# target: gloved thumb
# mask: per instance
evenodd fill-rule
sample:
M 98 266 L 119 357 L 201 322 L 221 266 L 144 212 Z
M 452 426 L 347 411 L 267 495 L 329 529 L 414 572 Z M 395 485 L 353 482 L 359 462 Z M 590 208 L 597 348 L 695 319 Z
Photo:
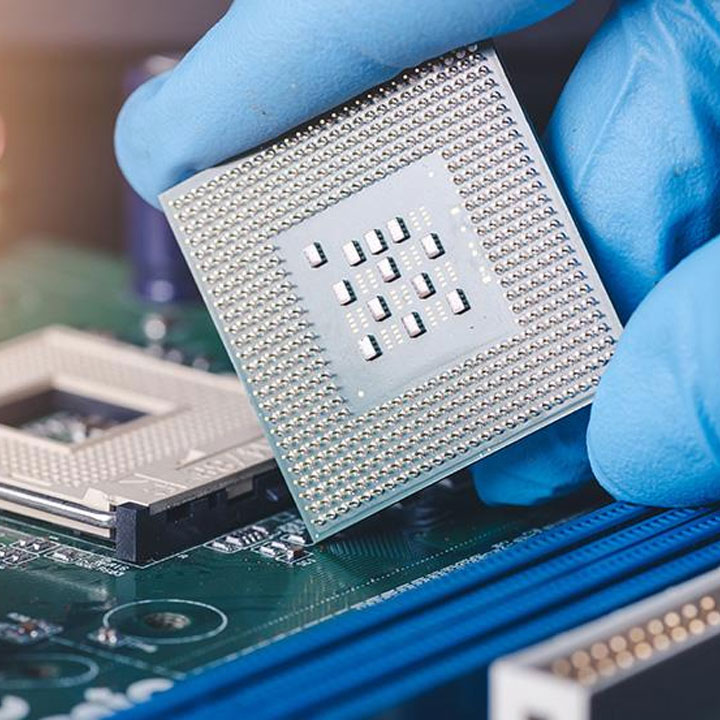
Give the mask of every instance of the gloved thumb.
M 588 435 L 588 449 L 593 471 L 603 486 L 617 498 L 638 503 L 669 506 L 706 503 L 720 500 L 720 237 L 716 237 L 676 266 L 650 293 L 631 318 L 600 384 L 592 409 Z
M 393 76 L 403 69 L 453 48 L 535 22 L 568 5 L 571 0 L 396 0 L 333 1 L 321 0 L 243 0 L 234 3 L 223 19 L 188 53 L 174 70 L 151 80 L 134 93 L 119 114 L 115 142 L 118 161 L 129 182 L 147 201 L 156 205 L 158 193 L 199 171 L 255 146 Z

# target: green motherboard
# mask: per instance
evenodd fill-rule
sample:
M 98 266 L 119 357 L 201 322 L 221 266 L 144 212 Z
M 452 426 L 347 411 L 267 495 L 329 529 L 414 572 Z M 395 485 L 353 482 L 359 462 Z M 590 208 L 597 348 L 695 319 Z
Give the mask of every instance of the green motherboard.
M 8 514 L 0 516 L 0 717 L 102 717 L 142 701 L 154 693 L 336 615 L 377 603 L 466 563 L 482 563 L 484 556 L 602 500 L 593 493 L 533 510 L 482 507 L 466 477 L 454 477 L 321 544 L 306 547 L 291 555 L 274 552 L 287 538 L 302 537 L 303 526 L 292 507 L 195 548 L 142 567 L 118 561 L 109 545 L 41 523 L 32 524 Z M 176 360 L 222 372 L 230 368 L 208 316 L 201 307 L 153 309 L 133 297 L 122 261 L 49 242 L 34 242 L 0 256 L 0 340 L 56 322 L 115 336 Z M 160 313 L 168 330 L 161 343 L 148 342 L 146 323 Z

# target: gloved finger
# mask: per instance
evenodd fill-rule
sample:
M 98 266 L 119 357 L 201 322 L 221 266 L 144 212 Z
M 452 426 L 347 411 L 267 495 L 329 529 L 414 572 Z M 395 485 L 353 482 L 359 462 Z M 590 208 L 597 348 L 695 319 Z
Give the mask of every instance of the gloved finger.
M 717 3 L 695 0 L 660 2 L 653 0 L 626 0 L 619 3 L 590 44 L 566 86 L 549 125 L 546 139 L 551 161 L 621 318 L 625 321 L 637 304 L 676 263 L 720 231 L 720 87 L 720 10 Z
M 627 0 L 617 5 L 589 46 L 569 80 L 551 120 L 546 137 L 550 159 L 616 307 L 623 320 L 667 271 L 689 252 L 720 231 L 720 184 L 716 173 L 720 163 L 720 82 L 720 29 L 717 6 L 699 0 L 658 3 L 654 0 Z M 479 463 L 473 470 L 480 495 L 494 502 L 516 502 L 556 494 L 573 487 L 568 478 L 579 481 L 587 471 L 582 420 L 570 421 L 560 440 L 550 428 Z M 622 446 L 631 453 L 631 444 Z
M 395 2 L 379 0 L 328 2 L 324 0 L 246 0 L 234 3 L 224 18 L 193 48 L 174 70 L 147 83 L 130 96 L 118 119 L 115 144 L 119 165 L 134 188 L 148 201 L 157 205 L 157 194 L 192 174 L 257 145 L 397 74 L 400 70 L 458 46 L 534 22 L 568 5 L 572 0 L 402 0 Z
M 476 490 L 481 499 L 488 504 L 533 505 L 568 493 L 590 479 L 591 475 L 585 444 L 585 432 L 590 412 L 585 408 L 482 460 L 471 468 Z
M 592 411 L 588 435 L 588 447 L 595 476 L 616 497 L 634 502 L 657 505 L 701 504 L 720 500 L 720 339 L 720 241 L 718 237 L 680 263 L 650 294 L 632 317 L 619 344 L 614 358 L 602 379 Z

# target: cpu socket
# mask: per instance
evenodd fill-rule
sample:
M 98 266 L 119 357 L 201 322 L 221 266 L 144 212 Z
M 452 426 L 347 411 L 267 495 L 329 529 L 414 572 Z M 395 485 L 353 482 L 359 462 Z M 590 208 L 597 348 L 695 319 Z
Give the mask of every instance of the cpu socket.
M 130 346 L 63 327 L 52 327 L 0 345 L 0 508 L 37 520 L 47 521 L 114 541 L 119 559 L 142 562 L 196 544 L 262 514 L 278 493 L 266 493 L 268 484 L 276 484 L 272 454 L 239 381 L 233 378 L 217 376 L 154 358 Z

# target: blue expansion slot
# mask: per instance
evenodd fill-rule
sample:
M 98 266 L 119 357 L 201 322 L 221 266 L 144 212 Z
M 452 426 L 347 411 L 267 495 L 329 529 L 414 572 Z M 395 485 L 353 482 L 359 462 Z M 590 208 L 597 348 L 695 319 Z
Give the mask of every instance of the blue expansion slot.
M 468 648 L 459 648 L 450 655 L 394 678 L 391 683 L 380 683 L 338 703 L 321 712 L 305 714 L 304 717 L 341 718 L 368 717 L 382 709 L 397 704 L 399 699 L 415 697 L 431 688 L 473 674 L 479 683 L 479 673 L 485 670 L 497 658 L 584 623 L 697 575 L 720 564 L 720 540 L 613 585 L 578 601 L 569 604 L 524 624 L 520 624 L 486 642 L 477 643 Z M 202 713 L 184 715 L 198 720 L 207 716 Z M 484 708 L 476 706 L 476 717 L 483 717 Z
M 574 518 L 483 560 L 377 606 L 347 614 L 185 683 L 173 692 L 127 714 L 137 718 L 160 712 L 187 717 L 208 717 L 219 712 L 249 710 L 256 716 L 314 715 L 341 711 L 343 716 L 369 713 L 373 696 L 382 708 L 391 694 L 393 702 L 481 668 L 499 655 L 576 624 L 575 614 L 585 611 L 600 613 L 625 604 L 624 593 L 640 597 L 682 578 L 680 566 L 671 558 L 681 551 L 690 551 L 683 560 L 698 555 L 698 564 L 712 555 L 693 548 L 720 535 L 720 512 L 688 509 L 672 510 L 653 515 L 649 509 L 615 503 L 583 516 Z M 486 659 L 459 666 L 454 660 L 469 653 Z M 589 601 L 598 594 L 607 603 L 618 597 L 608 608 Z M 520 639 L 517 635 L 519 627 L 531 628 Z M 657 573 L 645 569 L 662 561 Z M 499 645 L 507 649 L 497 652 L 489 650 Z M 423 678 L 421 685 L 412 679 Z
M 698 511 L 674 510 L 652 519 L 663 522 L 646 522 L 583 548 L 576 559 L 575 552 L 549 561 L 550 571 L 546 574 L 542 565 L 527 572 L 533 574 L 535 582 L 529 585 L 522 576 L 517 586 L 510 577 L 500 592 L 494 593 L 494 587 L 483 587 L 468 596 L 450 601 L 416 618 L 405 618 L 383 632 L 369 633 L 366 637 L 316 659 L 306 659 L 302 664 L 263 681 L 257 681 L 233 706 L 238 710 L 256 707 L 271 708 L 274 703 L 284 703 L 284 693 L 291 691 L 293 704 L 306 716 L 318 711 L 333 698 L 344 693 L 362 693 L 364 687 L 373 687 L 395 673 L 405 672 L 418 658 L 426 662 L 436 654 L 454 652 L 463 646 L 550 607 L 665 557 L 670 553 L 714 536 L 720 532 L 720 512 L 683 523 Z M 564 565 L 568 575 L 557 577 L 558 560 Z M 658 526 L 669 525 L 674 528 L 657 536 Z M 609 555 L 608 545 L 624 552 Z M 318 682 L 324 678 L 332 678 L 331 682 Z M 644 535 L 645 541 L 637 543 Z

